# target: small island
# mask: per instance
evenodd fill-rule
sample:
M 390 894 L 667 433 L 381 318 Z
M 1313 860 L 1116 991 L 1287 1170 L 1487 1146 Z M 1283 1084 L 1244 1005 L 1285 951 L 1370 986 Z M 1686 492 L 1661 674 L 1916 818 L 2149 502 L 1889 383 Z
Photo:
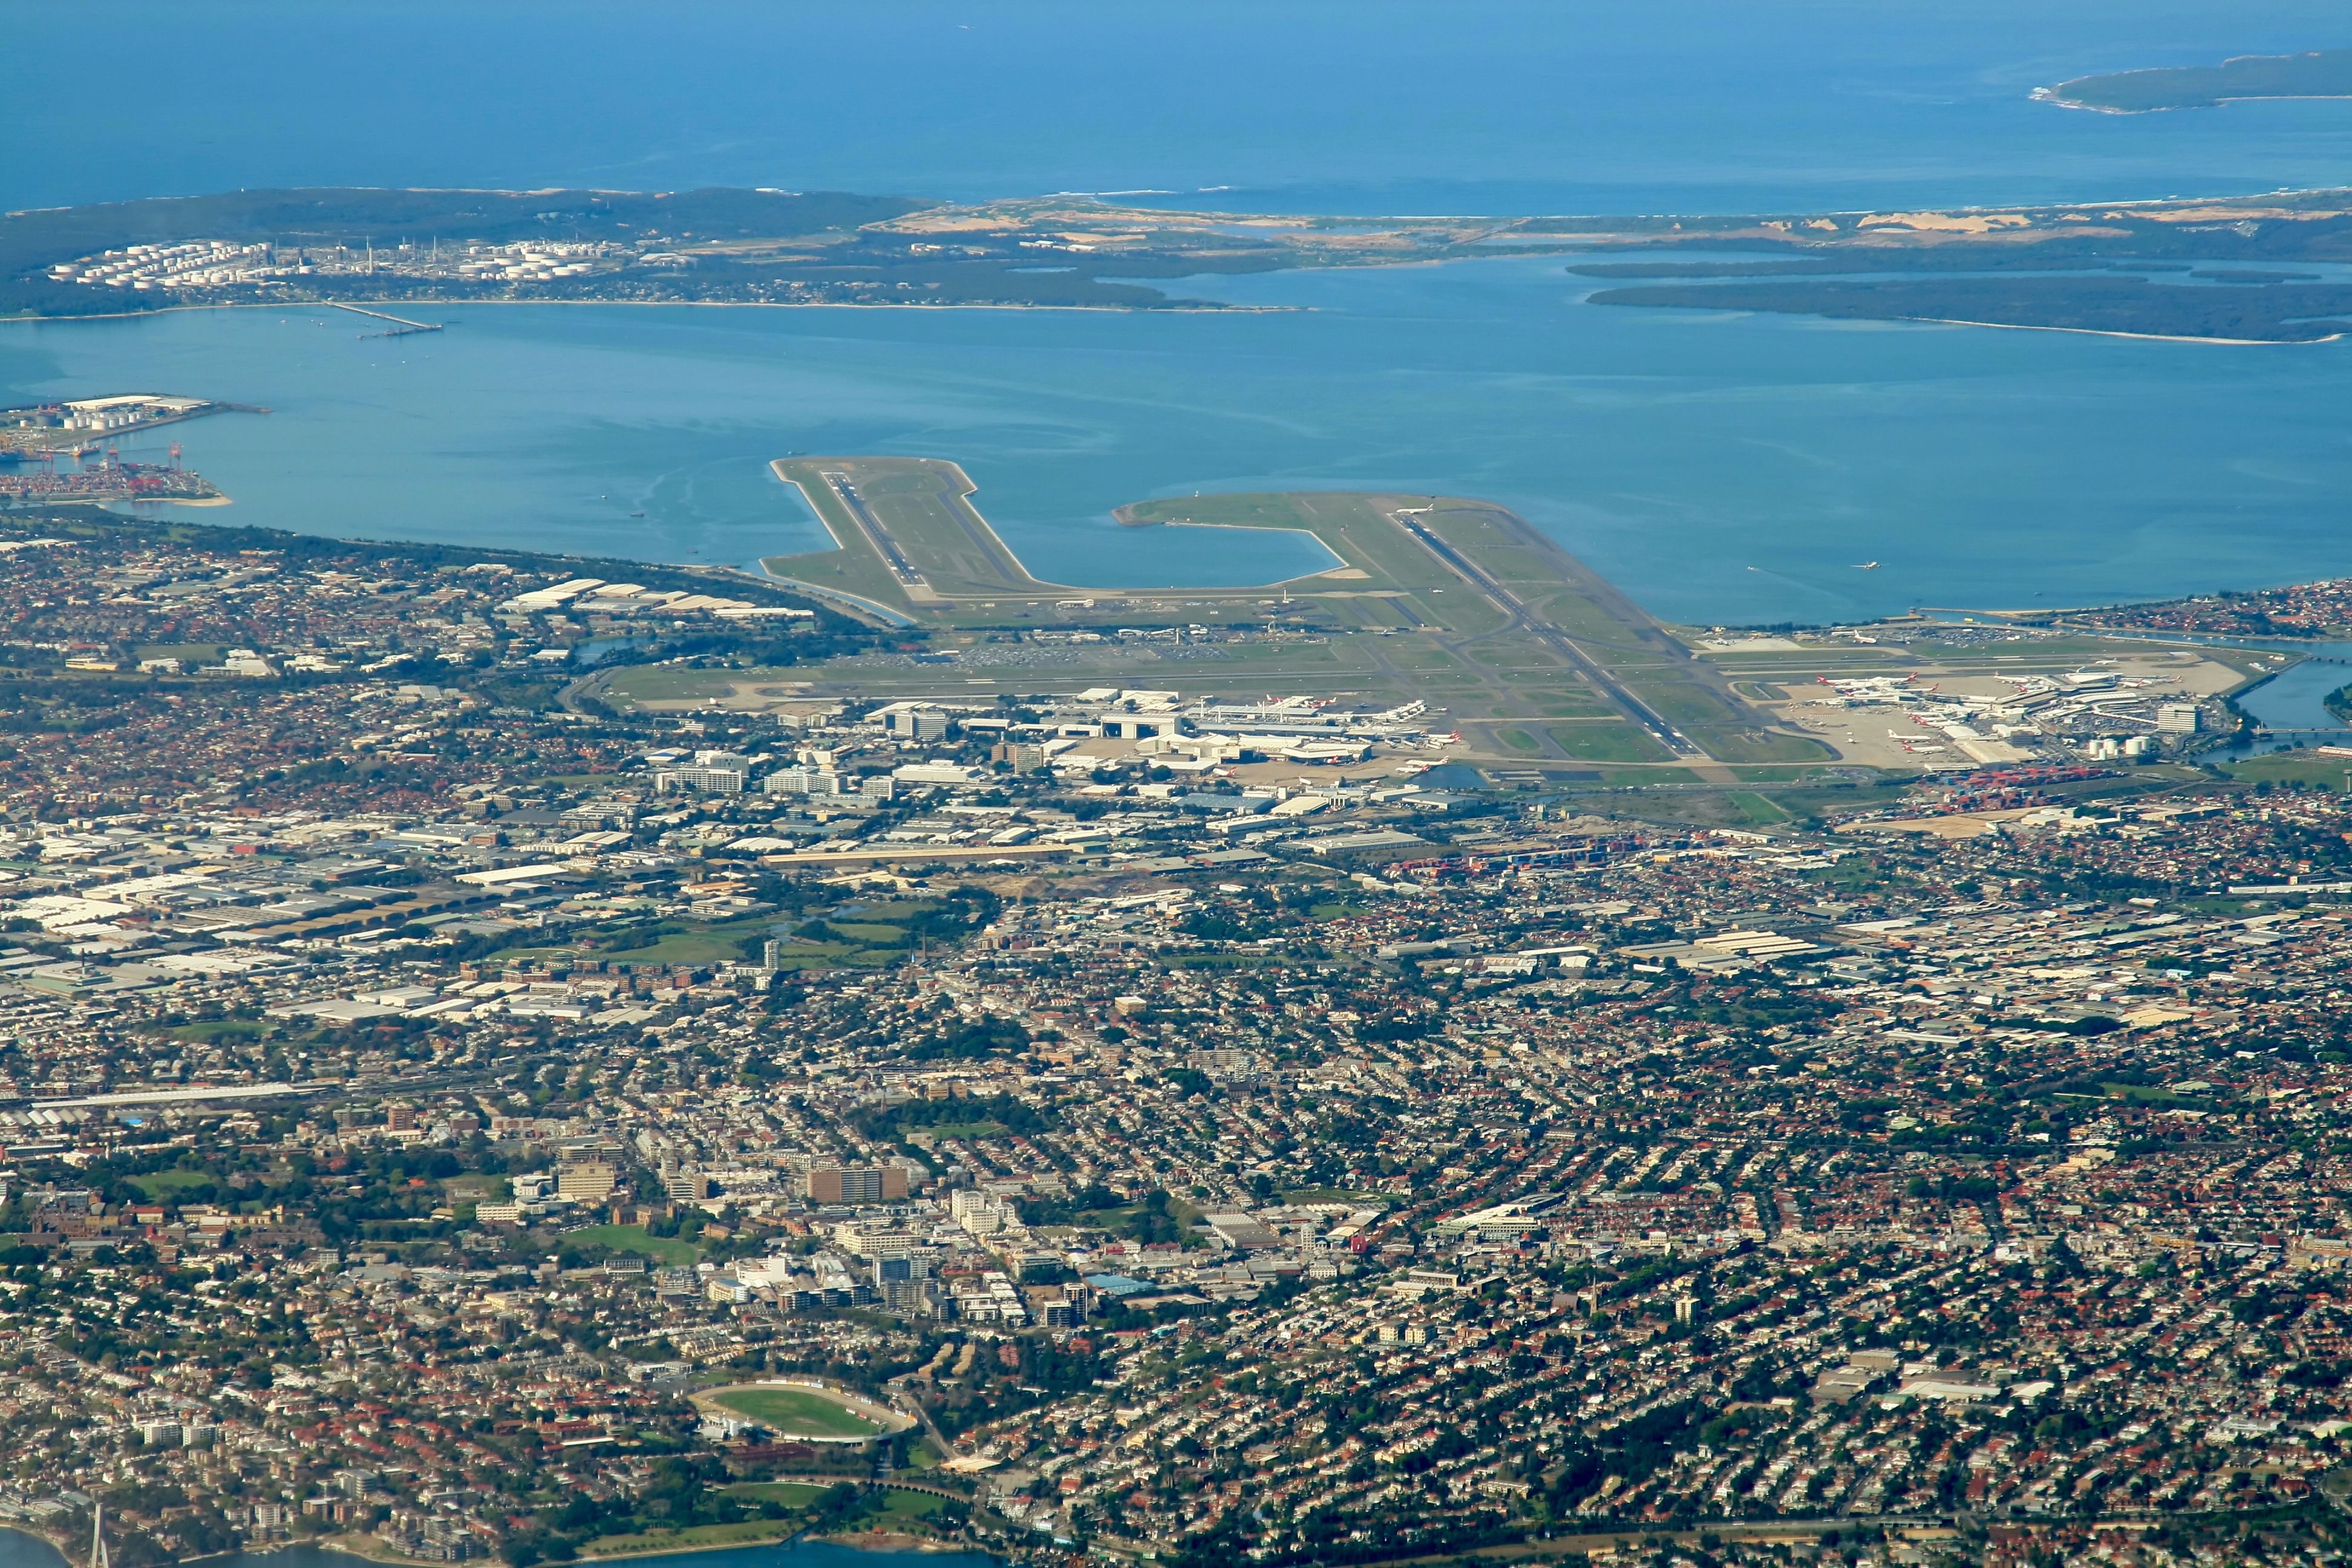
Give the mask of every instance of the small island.
M 2034 99 L 2066 108 L 2110 113 L 2141 113 L 2220 106 L 2235 100 L 2352 98 L 2352 49 L 2331 49 L 2289 55 L 2234 57 L 2216 66 L 2138 69 L 2086 76 L 2034 90 Z

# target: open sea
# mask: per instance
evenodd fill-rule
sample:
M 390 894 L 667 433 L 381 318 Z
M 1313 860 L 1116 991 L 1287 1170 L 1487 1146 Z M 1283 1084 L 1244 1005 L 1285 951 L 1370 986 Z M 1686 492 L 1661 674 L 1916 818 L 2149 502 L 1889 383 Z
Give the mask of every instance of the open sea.
M 1703 623 L 1837 620 L 1922 605 L 2007 608 L 2253 586 L 2352 571 L 2352 343 L 2233 348 L 2037 332 L 1590 307 L 1558 262 L 1493 259 L 1422 268 L 1197 280 L 1170 291 L 1290 308 L 1269 315 L 468 306 L 444 335 L 360 342 L 352 321 L 299 310 L 212 311 L 108 322 L 0 325 L 0 400 L 152 390 L 269 405 L 170 430 L 236 504 L 198 520 L 732 563 L 823 544 L 821 530 L 764 467 L 787 452 L 913 453 L 957 458 L 982 488 L 976 502 L 1040 575 L 1086 586 L 1266 581 L 1320 563 L 1295 540 L 1117 530 L 1111 506 L 1201 489 L 1377 488 L 1486 496 L 1516 507 L 1662 616 Z M 19 58 L 10 106 L 49 148 L 0 170 L 5 207 L 278 184 L 781 185 L 972 198 L 1073 190 L 1256 211 L 1493 213 L 1804 210 L 2216 194 L 2352 182 L 2352 103 L 2294 102 L 2126 118 L 2030 102 L 2030 89 L 2083 72 L 2352 43 L 2340 8 L 2305 0 L 2088 0 L 1888 6 L 1880 0 L 1226 3 L 1140 9 L 1061 0 L 910 1 L 869 7 L 705 0 L 697 5 L 279 0 L 98 0 L 15 18 Z

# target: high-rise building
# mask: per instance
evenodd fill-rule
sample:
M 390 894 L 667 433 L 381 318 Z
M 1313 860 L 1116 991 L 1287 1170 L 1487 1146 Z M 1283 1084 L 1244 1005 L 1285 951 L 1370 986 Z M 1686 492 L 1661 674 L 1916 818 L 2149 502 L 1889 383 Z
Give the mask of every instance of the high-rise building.
M 741 768 L 696 766 L 657 769 L 655 775 L 656 792 L 666 794 L 682 790 L 689 790 L 720 794 L 741 794 L 748 775 Z
M 768 774 L 762 782 L 763 792 L 770 795 L 799 795 L 821 796 L 835 796 L 843 794 L 841 775 L 828 767 L 803 764 L 778 770 Z
M 943 738 L 952 721 L 948 714 L 910 710 L 885 710 L 881 716 L 887 731 L 902 739 L 917 741 Z
M 905 1199 L 908 1194 L 907 1175 L 903 1166 L 845 1166 L 827 1163 L 813 1167 L 808 1175 L 808 1195 L 812 1201 L 827 1204 L 874 1204 Z
M 618 1171 L 605 1161 L 564 1162 L 558 1167 L 557 1194 L 562 1197 L 582 1203 L 600 1203 L 612 1194 L 617 1184 Z

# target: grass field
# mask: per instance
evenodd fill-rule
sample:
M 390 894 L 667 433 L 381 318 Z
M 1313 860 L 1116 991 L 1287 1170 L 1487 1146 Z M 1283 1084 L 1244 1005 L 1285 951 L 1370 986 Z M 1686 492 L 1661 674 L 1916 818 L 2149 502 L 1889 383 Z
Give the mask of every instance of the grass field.
M 1259 529 L 1300 529 L 1307 526 L 1307 519 L 1297 497 L 1282 491 L 1171 498 L 1137 503 L 1119 509 L 1118 515 L 1122 521 L 1137 524 L 1165 524 Z
M 1811 737 L 1782 732 L 1717 726 L 1693 726 L 1690 732 L 1718 759 L 1733 763 L 1780 763 L 1832 761 L 1835 754 L 1828 745 Z
M 1769 826 L 1790 821 L 1792 815 L 1766 797 L 1752 791 L 1736 791 L 1727 795 L 1727 800 L 1752 822 L 1759 826 Z
M 1547 732 L 1564 755 L 1579 761 L 1623 763 L 1669 760 L 1664 747 L 1645 731 L 1613 718 L 1611 721 L 1554 725 Z
M 828 1490 L 832 1483 L 784 1482 L 736 1482 L 720 1489 L 726 1494 L 757 1501 L 772 1501 L 790 1508 L 805 1508 Z
M 2224 764 L 2224 771 L 2232 777 L 2249 782 L 2315 787 L 2335 792 L 2345 791 L 2352 778 L 2352 757 L 2326 757 L 2306 750 L 2275 752 Z
M 820 1393 L 809 1389 L 777 1387 L 743 1387 L 719 1392 L 709 1396 L 717 1403 L 786 1436 L 847 1438 L 875 1436 L 886 1428 Z
M 215 1178 L 203 1172 L 173 1169 L 131 1178 L 130 1183 L 152 1202 L 166 1202 L 190 1188 L 213 1182 Z
M 173 1026 L 164 1031 L 173 1037 L 194 1042 L 210 1044 L 226 1037 L 250 1039 L 258 1038 L 266 1032 L 268 1026 L 264 1021 L 227 1018 L 200 1021 Z
M 928 1493 L 898 1489 L 886 1489 L 874 1519 L 875 1527 L 885 1529 L 928 1520 L 947 1505 L 945 1499 Z
M 595 1538 L 578 1548 L 583 1557 L 600 1558 L 746 1545 L 785 1540 L 800 1531 L 803 1525 L 797 1519 L 696 1526 L 683 1530 Z
M 663 934 L 648 944 L 600 952 L 600 955 L 614 962 L 638 963 L 711 963 L 740 961 L 744 956 L 738 945 L 748 937 L 766 938 L 770 922 L 763 919 L 726 924 L 689 928 Z
M 740 944 L 747 938 L 766 939 L 774 928 L 772 918 L 761 917 L 751 921 L 708 925 L 687 922 L 664 922 L 654 941 L 636 941 L 618 948 L 593 940 L 556 946 L 524 946 L 499 950 L 499 957 L 569 958 L 591 952 L 599 959 L 628 963 L 718 964 L 743 961 L 746 956 Z M 910 943 L 904 931 L 896 926 L 860 926 L 873 936 L 832 943 L 783 937 L 777 957 L 779 970 L 872 967 L 889 963 Z
M 1009 1129 L 1003 1123 L 992 1120 L 983 1121 L 931 1124 L 919 1130 L 935 1137 L 965 1141 L 1003 1136 Z
M 599 1225 L 565 1234 L 568 1240 L 604 1247 L 611 1251 L 642 1256 L 667 1267 L 687 1267 L 699 1259 L 699 1249 L 688 1242 L 671 1237 L 650 1237 L 642 1226 Z
M 925 1522 L 948 1505 L 947 1500 L 929 1493 L 898 1488 L 887 1488 L 874 1505 L 874 1511 L 857 1528 L 889 1530 Z M 757 1502 L 772 1502 L 798 1510 L 807 1510 L 832 1488 L 834 1483 L 773 1481 L 735 1483 L 719 1489 L 726 1495 Z

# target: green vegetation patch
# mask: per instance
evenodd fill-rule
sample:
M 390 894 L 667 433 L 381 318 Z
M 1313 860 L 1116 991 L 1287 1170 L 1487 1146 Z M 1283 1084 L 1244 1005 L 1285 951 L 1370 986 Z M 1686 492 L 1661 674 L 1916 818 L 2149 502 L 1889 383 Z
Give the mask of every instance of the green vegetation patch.
M 893 1488 L 885 1490 L 873 1518 L 877 1526 L 887 1529 L 893 1525 L 927 1521 L 949 1505 L 947 1500 L 933 1494 Z
M 602 952 L 600 955 L 616 963 L 708 963 L 739 961 L 743 955 L 740 945 L 746 938 L 766 938 L 771 922 L 761 919 L 715 925 L 664 922 L 648 942 Z
M 2223 769 L 2230 776 L 2247 782 L 2340 790 L 2347 788 L 2347 777 L 2352 777 L 2352 758 L 2322 756 L 2306 750 L 2289 750 L 2263 754 L 2223 764 Z
M 711 1396 L 717 1404 L 762 1424 L 782 1436 L 845 1438 L 873 1436 L 887 1429 L 834 1399 L 811 1389 L 774 1387 L 752 1387 L 728 1390 Z
M 226 1038 L 249 1040 L 260 1038 L 267 1031 L 268 1026 L 257 1020 L 228 1018 L 201 1021 L 172 1026 L 164 1032 L 174 1038 L 197 1043 L 211 1044 Z
M 1752 822 L 1761 826 L 1769 826 L 1791 821 L 1791 815 L 1766 797 L 1752 791 L 1739 791 L 1730 793 L 1727 799 Z
M 2088 76 L 2062 82 L 2041 96 L 2062 105 L 2127 113 L 2213 107 L 2233 100 L 2269 99 L 2318 99 L 2352 97 L 2352 49 L 2332 49 L 2282 56 L 2243 56 L 2210 66 L 2139 69 Z
M 1668 760 L 1668 752 L 1652 736 L 1641 728 L 1620 721 L 1554 725 L 1546 731 L 1565 754 L 1581 761 L 1625 763 Z
M 756 679 L 761 671 L 714 671 L 668 667 L 647 666 L 629 668 L 614 673 L 603 683 L 605 692 L 631 702 L 678 700 L 723 697 L 740 681 Z
M 1602 785 L 1619 787 L 1628 786 L 1643 787 L 1673 784 L 1698 783 L 1697 774 L 1685 767 L 1649 767 L 1623 766 L 1600 768 Z
M 943 938 L 963 931 L 973 918 L 967 911 L 981 906 L 961 900 L 908 900 L 866 911 L 855 921 L 809 921 L 794 931 L 773 914 L 714 924 L 676 920 L 611 923 L 585 931 L 569 946 L 520 946 L 500 950 L 500 956 L 569 956 L 586 953 L 618 963 L 715 964 L 755 961 L 771 937 L 781 941 L 777 960 L 779 969 L 867 968 L 895 963 L 921 937 Z
M 1290 529 L 1305 529 L 1308 523 L 1295 497 L 1282 493 L 1243 493 L 1173 498 L 1140 502 L 1118 509 L 1120 521 L 1141 524 L 1191 523 L 1210 526 Z
M 765 1481 L 735 1483 L 720 1489 L 726 1495 L 759 1501 L 772 1501 L 789 1508 L 801 1509 L 810 1506 L 828 1492 L 829 1483 Z
M 582 1543 L 577 1550 L 583 1557 L 604 1558 L 751 1544 L 788 1539 L 803 1529 L 799 1520 L 747 1521 L 694 1526 L 680 1530 L 602 1537 Z
M 608 1251 L 645 1257 L 667 1267 L 688 1267 L 701 1257 L 698 1248 L 690 1243 L 672 1237 L 653 1237 L 642 1226 L 610 1225 L 593 1226 L 565 1233 L 563 1239 L 570 1244 L 602 1247 Z
M 1003 1123 L 992 1121 L 969 1121 L 936 1124 L 922 1130 L 938 1138 L 964 1141 L 1000 1138 L 1011 1131 Z
M 1788 733 L 1703 725 L 1691 728 L 1690 736 L 1720 761 L 1735 763 L 1787 763 L 1832 761 L 1835 754 L 1826 744 L 1810 737 Z
M 152 1202 L 169 1202 L 199 1186 L 210 1190 L 215 1185 L 213 1176 L 206 1172 L 173 1169 L 130 1178 L 130 1183 Z

